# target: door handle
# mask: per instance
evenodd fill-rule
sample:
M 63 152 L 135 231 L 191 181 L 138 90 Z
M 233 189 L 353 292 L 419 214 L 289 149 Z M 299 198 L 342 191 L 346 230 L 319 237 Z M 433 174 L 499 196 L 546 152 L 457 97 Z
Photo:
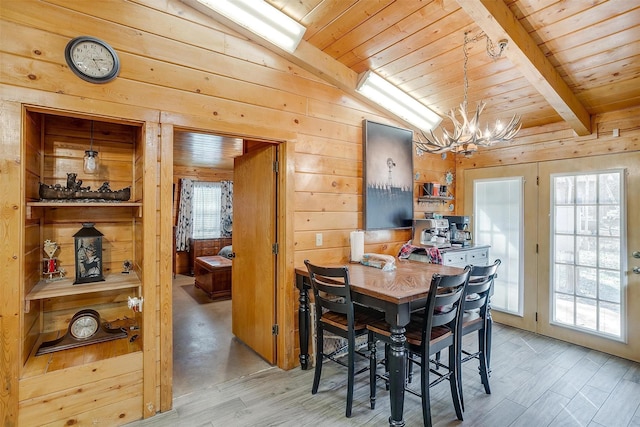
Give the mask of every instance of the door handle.
M 640 267 L 633 267 L 632 271 L 634 272 L 632 273 L 639 274 L 640 274 Z
M 634 251 L 632 254 L 633 257 L 636 258 L 640 258 L 640 251 Z

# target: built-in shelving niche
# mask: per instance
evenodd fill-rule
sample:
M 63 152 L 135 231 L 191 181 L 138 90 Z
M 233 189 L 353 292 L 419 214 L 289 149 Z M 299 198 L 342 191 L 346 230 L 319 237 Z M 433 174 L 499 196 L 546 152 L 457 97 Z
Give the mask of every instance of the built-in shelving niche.
M 127 305 L 128 297 L 141 297 L 143 285 L 140 273 L 143 199 L 142 190 L 143 164 L 141 152 L 141 124 L 116 121 L 79 115 L 69 116 L 64 113 L 27 108 L 25 112 L 24 141 L 25 212 L 23 297 L 24 301 L 22 341 L 23 378 L 45 375 L 53 370 L 71 367 L 142 351 L 142 327 L 139 313 L 134 313 Z M 34 354 L 41 342 L 53 339 L 64 333 L 72 316 L 83 308 L 92 308 L 99 312 L 103 320 L 136 332 L 136 340 L 122 339 L 38 356 Z M 102 252 L 104 281 L 74 285 L 75 274 L 74 235 L 85 222 L 92 222 L 98 230 L 104 234 Z M 125 202 L 75 201 L 59 202 L 39 199 L 39 183 L 67 185 L 67 173 L 75 173 L 83 185 L 96 189 L 108 181 L 112 190 L 131 186 L 131 199 Z M 59 265 L 67 273 L 61 280 L 47 281 L 42 273 L 43 245 L 46 239 L 57 242 L 60 248 L 56 254 Z M 99 168 L 96 175 L 88 175 L 83 172 L 83 156 L 90 146 L 92 120 L 93 124 L 93 149 L 99 152 Z M 122 274 L 124 260 L 132 261 L 133 269 L 129 274 Z

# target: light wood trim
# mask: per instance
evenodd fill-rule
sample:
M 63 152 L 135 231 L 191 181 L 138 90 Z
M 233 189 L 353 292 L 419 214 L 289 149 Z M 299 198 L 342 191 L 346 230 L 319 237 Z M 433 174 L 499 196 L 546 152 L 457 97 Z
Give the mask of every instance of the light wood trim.
M 4 100 L 14 101 L 23 103 L 29 110 L 46 113 L 53 113 L 67 116 L 91 119 L 105 118 L 106 121 L 111 121 L 116 123 L 131 124 L 149 120 L 157 121 L 160 111 L 146 108 L 103 100 L 99 100 L 56 93 L 4 84 L 0 84 L 0 91 Z M 121 118 L 126 117 L 130 119 L 125 121 Z M 81 109 L 82 113 L 77 112 Z
M 269 127 L 247 122 L 238 123 L 212 118 L 208 116 L 192 115 L 185 113 L 162 111 L 160 118 L 161 123 L 166 124 L 171 124 L 184 130 L 206 131 L 215 133 L 219 135 L 226 136 L 242 137 L 254 140 L 275 142 L 285 140 L 295 140 L 296 136 L 296 132 L 285 129 L 281 126 Z
M 173 375 L 173 356 L 172 273 L 173 241 L 172 231 L 173 177 L 173 143 L 174 127 L 169 124 L 162 124 L 160 135 L 160 220 L 160 254 L 158 267 L 160 276 L 159 302 L 160 312 L 160 351 L 158 356 L 160 360 L 160 412 L 171 410 L 173 399 L 172 379 Z
M 523 75 L 538 91 L 579 136 L 589 135 L 591 131 L 591 122 L 590 115 L 554 67 L 503 1 L 489 0 L 457 0 L 458 4 L 465 10 L 491 39 L 496 44 L 498 40 L 507 39 L 509 43 L 505 53 Z
M 24 256 L 19 250 L 22 246 L 21 238 L 24 228 L 22 194 L 23 196 L 22 145 L 15 142 L 22 140 L 21 127 L 15 125 L 23 120 L 21 105 L 16 102 L 0 101 L 0 192 L 2 199 L 0 206 L 0 271 L 0 337 L 0 372 L 0 424 L 6 426 L 17 425 L 18 415 L 18 382 L 20 366 L 21 336 L 22 326 L 20 301 L 22 301 L 21 285 L 24 280 L 22 267 Z
M 144 168 L 143 172 L 142 193 L 144 198 L 143 213 L 143 227 L 142 258 L 144 307 L 143 314 L 143 369 L 145 373 L 143 380 L 143 417 L 147 418 L 154 415 L 159 409 L 159 403 L 156 398 L 157 378 L 154 373 L 159 352 L 157 346 L 158 316 L 157 307 L 158 302 L 157 269 L 157 211 L 157 170 L 159 124 L 155 122 L 146 122 L 142 130 L 142 140 L 144 144 L 141 154 L 142 165 L 135 165 Z
M 299 347 L 295 329 L 296 321 L 292 307 L 296 306 L 297 296 L 293 282 L 294 274 L 293 256 L 294 250 L 294 221 L 287 221 L 287 218 L 292 218 L 295 207 L 295 191 L 294 187 L 295 175 L 295 144 L 292 140 L 279 145 L 279 181 L 277 222 L 279 253 L 277 258 L 276 309 L 276 322 L 279 326 L 280 330 L 276 340 L 276 358 L 278 366 L 282 369 L 291 369 L 299 363 L 295 349 Z

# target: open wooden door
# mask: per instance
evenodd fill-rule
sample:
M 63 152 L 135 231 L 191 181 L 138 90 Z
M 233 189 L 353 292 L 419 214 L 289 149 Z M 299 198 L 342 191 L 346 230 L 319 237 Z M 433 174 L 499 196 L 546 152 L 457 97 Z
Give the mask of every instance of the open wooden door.
M 277 157 L 277 146 L 269 144 L 253 146 L 250 151 L 234 160 L 233 237 L 233 250 L 235 254 L 232 267 L 232 331 L 235 336 L 255 351 L 269 363 L 274 364 L 276 360 L 276 338 L 272 330 L 276 317 L 275 309 L 276 295 L 276 256 L 273 249 L 276 239 L 276 174 L 273 167 Z

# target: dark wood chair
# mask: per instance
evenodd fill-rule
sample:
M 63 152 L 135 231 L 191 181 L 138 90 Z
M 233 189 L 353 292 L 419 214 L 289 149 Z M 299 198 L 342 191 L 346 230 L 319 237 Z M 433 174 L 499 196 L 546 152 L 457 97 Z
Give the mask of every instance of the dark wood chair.
M 461 364 L 475 359 L 479 361 L 479 372 L 481 380 L 487 394 L 491 393 L 489 382 L 492 324 L 490 310 L 490 297 L 493 291 L 493 282 L 502 260 L 497 259 L 494 263 L 488 266 L 472 266 L 469 281 L 466 292 L 462 322 L 462 336 L 478 331 L 478 348 L 474 351 L 467 351 L 463 348 L 461 349 L 462 355 Z M 460 376 L 460 385 L 462 382 L 462 376 Z
M 367 324 L 382 318 L 383 313 L 354 304 L 351 298 L 349 272 L 347 267 L 328 267 L 316 266 L 305 260 L 305 264 L 308 270 L 315 300 L 315 322 L 316 332 L 315 371 L 312 389 L 312 395 L 317 393 L 322 370 L 323 360 L 328 359 L 346 367 L 348 371 L 346 413 L 347 418 L 351 416 L 352 410 L 354 384 L 355 376 L 369 369 L 369 365 L 355 372 L 355 354 L 369 360 L 369 354 L 356 349 L 356 337 L 367 336 Z M 328 353 L 323 352 L 325 331 L 346 339 L 347 363 L 337 356 L 343 355 L 343 347 Z
M 409 357 L 408 365 L 415 364 L 420 365 L 420 393 L 407 386 L 405 391 L 421 396 L 424 426 L 432 426 L 429 388 L 448 379 L 457 419 L 463 420 L 463 413 L 460 383 L 458 380 L 461 356 L 462 306 L 471 268 L 467 266 L 463 274 L 446 276 L 437 274 L 433 276 L 428 296 L 423 310 L 412 316 L 410 323 L 406 327 L 406 341 Z M 391 332 L 388 324 L 382 320 L 368 325 L 370 342 L 383 341 L 386 349 L 390 343 Z M 448 365 L 430 360 L 430 356 L 448 348 Z M 378 377 L 388 381 L 387 375 L 378 375 L 375 369 L 371 369 L 370 380 L 374 385 Z M 447 368 L 442 371 L 430 368 L 430 363 L 436 363 L 438 368 Z M 372 387 L 372 402 L 375 402 L 375 387 Z M 429 381 L 429 373 L 435 374 L 436 379 Z M 375 351 L 370 356 L 375 359 Z

